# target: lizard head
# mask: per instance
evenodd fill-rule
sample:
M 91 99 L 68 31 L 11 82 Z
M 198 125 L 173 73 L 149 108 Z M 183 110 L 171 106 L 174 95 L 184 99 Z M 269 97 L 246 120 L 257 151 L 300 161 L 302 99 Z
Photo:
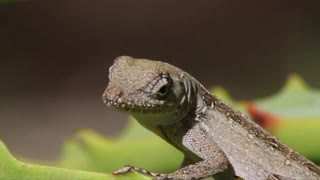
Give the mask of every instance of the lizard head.
M 172 124 L 182 119 L 186 115 L 190 105 L 190 100 L 191 94 L 188 82 L 184 81 L 186 73 L 179 69 L 169 64 L 157 61 L 153 61 L 144 59 L 137 59 L 127 56 L 122 56 L 117 58 L 109 69 L 109 83 L 103 95 L 104 102 L 109 106 L 129 113 L 138 120 L 141 124 L 149 126 L 166 125 Z

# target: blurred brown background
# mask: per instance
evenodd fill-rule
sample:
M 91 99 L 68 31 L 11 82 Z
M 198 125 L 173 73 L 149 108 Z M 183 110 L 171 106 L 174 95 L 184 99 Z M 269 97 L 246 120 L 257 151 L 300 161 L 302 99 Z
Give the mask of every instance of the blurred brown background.
M 79 128 L 92 128 L 101 133 L 110 136 L 114 135 L 124 126 L 127 116 L 110 110 L 104 106 L 101 100 L 102 93 L 107 84 L 108 68 L 117 56 L 126 55 L 166 61 L 182 68 L 194 76 L 207 87 L 214 85 L 222 85 L 237 99 L 250 99 L 262 97 L 276 92 L 283 84 L 288 74 L 294 72 L 300 73 L 313 88 L 320 88 L 319 74 L 320 40 L 320 10 L 319 1 L 271 0 L 247 0 L 243 1 L 229 0 L 180 1 L 164 0 L 159 1 L 101 0 L 84 1 L 80 0 L 41 0 L 0 4 L 0 139 L 4 141 L 13 153 L 30 158 L 46 160 L 55 158 L 59 152 L 63 140 Z

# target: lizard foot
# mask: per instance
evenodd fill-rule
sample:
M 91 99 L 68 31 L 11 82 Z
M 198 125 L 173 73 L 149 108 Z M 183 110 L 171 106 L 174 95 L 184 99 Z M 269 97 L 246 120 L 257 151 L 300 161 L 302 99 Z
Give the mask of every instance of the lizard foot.
M 166 174 L 156 173 L 143 169 L 130 165 L 125 165 L 124 167 L 114 172 L 113 171 L 113 175 L 117 175 L 126 173 L 130 171 L 131 170 L 138 172 L 138 173 L 151 176 L 155 179 L 166 179 L 167 175 Z

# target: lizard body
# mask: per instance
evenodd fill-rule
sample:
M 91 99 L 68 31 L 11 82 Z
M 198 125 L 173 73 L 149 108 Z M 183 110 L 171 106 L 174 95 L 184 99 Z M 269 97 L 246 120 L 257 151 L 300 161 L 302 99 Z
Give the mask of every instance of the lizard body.
M 123 173 L 131 169 L 136 170 L 142 173 L 151 175 L 156 179 L 198 179 L 207 177 L 229 170 L 235 175 L 247 180 L 280 179 L 301 179 L 320 180 L 320 168 L 316 165 L 287 146 L 271 135 L 239 111 L 228 105 L 206 90 L 197 80 L 187 73 L 176 67 L 163 62 L 143 59 L 137 59 L 127 56 L 122 56 L 117 58 L 109 70 L 109 77 L 110 81 L 103 95 L 104 102 L 109 106 L 130 113 L 141 124 L 158 135 L 184 153 L 185 158 L 181 168 L 173 173 L 166 174 L 154 173 L 128 165 L 114 174 Z

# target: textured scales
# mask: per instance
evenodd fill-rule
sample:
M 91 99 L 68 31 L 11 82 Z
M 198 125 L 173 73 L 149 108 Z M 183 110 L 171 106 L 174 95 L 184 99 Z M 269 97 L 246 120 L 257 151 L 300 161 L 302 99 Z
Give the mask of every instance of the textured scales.
M 172 173 L 167 174 L 155 173 L 128 165 L 113 174 L 119 174 L 124 173 L 132 169 L 141 173 L 152 176 L 156 179 L 199 179 L 227 172 L 225 178 L 231 175 L 250 180 L 275 179 L 320 179 L 320 168 L 290 148 L 268 133 L 243 114 L 220 100 L 205 89 L 200 83 L 187 73 L 178 68 L 166 63 L 141 59 L 136 59 L 126 56 L 118 57 L 108 71 L 110 81 L 103 95 L 104 102 L 109 106 L 129 113 L 137 119 L 140 124 L 152 131 L 184 153 L 185 158 L 180 169 Z

